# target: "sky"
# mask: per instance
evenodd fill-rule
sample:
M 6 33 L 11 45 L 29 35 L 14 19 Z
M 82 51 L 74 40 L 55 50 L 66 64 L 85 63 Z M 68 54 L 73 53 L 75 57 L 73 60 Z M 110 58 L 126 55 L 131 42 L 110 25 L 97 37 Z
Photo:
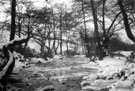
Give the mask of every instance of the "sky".
M 34 2 L 34 7 L 39 8 L 39 9 L 45 6 L 50 7 L 52 6 L 50 5 L 53 5 L 57 3 L 62 3 L 66 5 L 68 9 L 69 8 L 71 7 L 71 4 L 72 0 L 49 0 L 51 1 L 48 0 L 49 3 L 52 3 L 50 4 L 46 3 L 46 0 L 32 0 L 30 1 Z M 3 13 L 3 10 L 10 6 L 9 2 L 8 5 L 5 5 L 4 8 L 1 4 L 0 7 L 0 22 L 4 20 L 6 15 L 6 14 Z
M 48 0 L 48 2 L 52 4 L 52 5 L 56 3 L 62 3 L 66 5 L 67 5 L 68 8 L 72 7 L 71 6 L 71 1 L 73 0 L 49 0 L 51 1 Z M 34 3 L 35 7 L 40 8 L 44 7 L 45 5 L 49 6 L 45 1 L 47 0 L 33 0 L 31 1 L 35 1 L 35 5 Z

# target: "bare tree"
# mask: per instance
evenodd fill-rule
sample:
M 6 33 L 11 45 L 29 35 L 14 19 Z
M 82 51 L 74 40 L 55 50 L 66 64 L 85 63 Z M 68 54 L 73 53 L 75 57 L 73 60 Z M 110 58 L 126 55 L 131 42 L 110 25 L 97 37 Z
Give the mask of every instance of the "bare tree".
M 124 8 L 123 1 L 124 0 L 118 0 L 118 4 L 122 13 L 124 23 L 125 27 L 126 35 L 127 33 L 128 38 L 134 42 L 135 44 L 135 38 L 132 33 L 131 30 L 130 25 L 129 27 L 128 17 Z

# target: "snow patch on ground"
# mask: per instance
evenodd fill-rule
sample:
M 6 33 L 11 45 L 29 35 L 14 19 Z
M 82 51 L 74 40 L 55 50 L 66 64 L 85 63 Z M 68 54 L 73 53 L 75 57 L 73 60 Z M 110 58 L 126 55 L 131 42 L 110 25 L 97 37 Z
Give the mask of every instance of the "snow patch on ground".
M 118 51 L 113 53 L 120 54 L 126 57 L 130 56 L 130 55 L 132 51 Z
M 83 80 L 81 84 L 82 85 L 82 89 L 92 89 L 99 90 L 107 88 L 109 89 L 110 87 L 112 88 L 108 91 L 134 91 L 135 89 L 134 85 L 135 79 L 135 64 L 133 63 L 128 63 L 126 62 L 126 58 L 121 58 L 114 56 L 116 57 L 108 57 L 110 56 L 106 57 L 101 61 L 96 61 L 97 63 L 97 65 L 95 65 L 95 68 L 98 68 L 98 70 L 97 74 L 91 74 L 83 77 Z M 132 52 L 127 52 L 121 51 L 123 52 L 119 52 L 124 55 L 126 56 L 124 57 L 128 57 L 131 53 Z M 87 64 L 86 66 L 85 64 L 85 68 L 87 66 L 91 66 L 91 64 Z
M 52 80 L 59 80 L 60 82 L 69 78 L 74 77 L 83 77 L 83 81 L 81 83 L 82 89 L 86 89 L 84 90 L 91 89 L 96 89 L 94 90 L 104 89 L 101 91 L 106 91 L 106 89 L 110 89 L 110 91 L 131 91 L 129 90 L 134 89 L 133 86 L 132 86 L 135 80 L 135 75 L 130 73 L 134 72 L 135 74 L 135 64 L 131 63 L 127 63 L 126 58 L 127 57 L 120 57 L 122 58 L 116 57 L 117 56 L 111 57 L 109 56 L 104 58 L 102 61 L 96 60 L 96 62 L 90 62 L 90 60 L 83 55 L 78 56 L 78 55 L 75 56 L 71 58 L 65 58 L 62 56 L 57 55 L 53 57 L 55 58 L 50 59 L 47 61 L 41 58 L 32 58 L 30 62 L 29 60 L 28 63 L 31 62 L 36 63 L 40 62 L 43 64 L 47 65 L 51 62 L 51 66 L 42 66 L 44 67 L 33 65 L 30 67 L 22 70 L 30 71 L 34 73 L 32 74 L 40 74 L 41 77 L 45 79 Z M 121 53 L 126 56 L 128 56 L 132 53 L 130 52 L 125 52 L 123 51 L 119 53 Z M 18 68 L 24 65 L 25 64 L 24 61 L 21 65 L 21 62 L 17 61 L 19 62 L 16 64 Z M 97 69 L 98 71 L 95 73 L 91 73 L 88 71 L 93 69 Z M 125 75 L 123 76 L 121 77 L 118 76 L 123 74 L 122 73 L 123 71 Z M 127 77 L 126 81 L 124 76 L 128 76 Z M 119 90 L 119 88 L 121 89 L 125 89 L 123 90 Z M 128 87 L 128 90 L 124 90 L 127 89 Z M 135 90 L 131 90 L 133 91 Z
M 94 62 L 91 62 L 83 64 L 80 66 L 83 68 L 93 68 L 97 69 L 98 64 Z

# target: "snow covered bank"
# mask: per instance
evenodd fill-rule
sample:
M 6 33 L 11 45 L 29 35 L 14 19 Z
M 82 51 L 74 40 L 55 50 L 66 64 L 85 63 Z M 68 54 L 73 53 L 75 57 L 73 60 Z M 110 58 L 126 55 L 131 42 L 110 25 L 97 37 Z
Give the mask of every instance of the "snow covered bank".
M 91 89 L 104 91 L 105 88 L 109 90 L 106 91 L 135 91 L 135 64 L 133 63 L 128 63 L 126 58 L 124 58 L 124 57 L 120 59 L 121 58 L 115 57 L 106 57 L 101 61 L 97 61 L 97 64 L 99 65 L 95 65 L 96 67 L 94 68 L 98 68 L 98 70 L 97 74 L 91 74 L 83 77 L 83 80 L 81 84 L 82 85 L 82 89 L 84 89 L 84 91 L 88 90 L 86 89 Z M 122 52 L 122 54 L 125 53 L 126 56 L 131 53 L 128 52 Z M 90 66 L 88 63 L 87 66 L 89 65 Z

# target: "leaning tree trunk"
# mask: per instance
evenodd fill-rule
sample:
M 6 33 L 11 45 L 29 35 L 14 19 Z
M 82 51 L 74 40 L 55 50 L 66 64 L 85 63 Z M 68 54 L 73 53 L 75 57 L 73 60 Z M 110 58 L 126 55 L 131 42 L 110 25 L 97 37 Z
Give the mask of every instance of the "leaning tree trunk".
M 4 59 L 3 59 L 5 62 L 5 64 L 3 63 L 2 67 L 0 67 L 1 68 L 0 73 L 0 91 L 6 91 L 6 88 L 7 80 L 9 76 L 12 72 L 15 64 L 15 62 L 14 58 L 12 54 L 13 54 L 13 49 L 14 49 L 12 45 L 10 46 L 8 45 L 13 43 L 10 43 L 14 41 L 11 41 L 14 39 L 15 35 L 15 31 L 16 27 L 15 23 L 16 11 L 16 0 L 11 0 L 11 26 L 10 39 L 11 42 L 8 44 L 4 45 L 3 48 Z
M 10 50 L 8 50 L 4 45 L 3 49 L 4 53 L 8 53 L 6 55 L 8 54 L 8 57 L 5 59 L 8 60 L 8 64 L 7 62 L 6 67 L 5 65 L 3 69 L 2 70 L 1 72 L 0 70 L 0 91 L 6 91 L 6 88 L 7 80 L 9 76 L 12 72 L 14 65 L 15 61 L 13 55 Z
M 118 4 L 119 6 L 123 17 L 125 28 L 126 33 L 129 39 L 133 41 L 135 44 L 135 38 L 132 33 L 131 30 L 130 25 L 129 27 L 128 17 L 124 8 L 123 3 L 122 5 L 123 1 L 124 0 L 118 0 Z
M 11 49 L 17 48 L 14 46 L 19 45 L 20 45 L 27 42 L 29 39 L 29 37 L 25 38 L 22 38 L 10 41 L 6 44 L 3 46 L 4 62 L 5 60 L 4 65 L 3 63 L 1 67 L 0 68 L 1 68 L 0 71 L 0 91 L 6 91 L 7 80 L 10 75 L 12 72 L 15 64 L 15 60 L 13 54 L 13 50 Z

